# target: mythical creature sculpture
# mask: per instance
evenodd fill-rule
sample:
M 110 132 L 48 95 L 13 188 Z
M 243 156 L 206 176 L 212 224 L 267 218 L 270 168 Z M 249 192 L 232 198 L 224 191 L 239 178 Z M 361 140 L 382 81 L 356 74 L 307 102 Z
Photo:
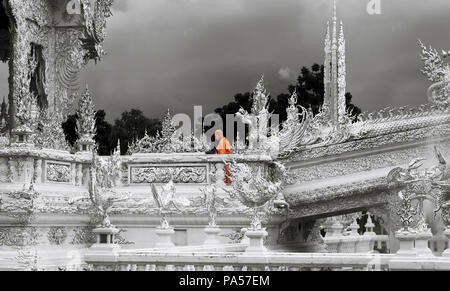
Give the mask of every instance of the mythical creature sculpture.
M 326 105 L 320 109 L 318 114 L 314 115 L 311 109 L 307 109 L 301 106 L 296 105 L 298 97 L 295 91 L 289 101 L 289 106 L 287 109 L 287 120 L 282 125 L 282 129 L 279 134 L 280 149 L 279 150 L 282 156 L 286 156 L 305 146 L 311 146 L 317 144 L 324 145 L 328 145 L 345 142 L 354 138 L 359 138 L 368 132 L 364 128 L 363 123 L 353 123 L 353 119 L 348 114 L 341 116 L 339 124 L 333 124 L 329 117 L 329 109 Z
M 84 197 L 77 198 L 70 201 L 70 205 L 78 201 L 85 202 L 87 199 L 90 203 L 91 209 L 94 208 L 94 215 L 100 217 L 101 223 L 99 227 L 106 228 L 114 227 L 110 221 L 109 214 L 116 203 L 128 200 L 130 197 L 130 193 L 122 194 L 117 193 L 113 188 L 117 179 L 117 176 L 120 170 L 120 163 L 116 162 L 117 158 L 117 150 L 107 163 L 101 161 L 94 150 L 92 153 L 92 164 L 89 170 L 90 178 L 88 189 L 88 198 Z
M 309 126 L 311 119 L 307 118 L 308 111 L 300 106 L 296 106 L 298 98 L 297 93 L 295 91 L 289 100 L 289 106 L 287 109 L 287 120 L 283 123 L 283 127 L 280 133 L 280 152 L 287 154 L 296 150 L 301 143 L 304 138 L 307 134 L 307 130 Z M 299 113 L 298 107 L 302 111 Z
M 161 187 L 161 192 L 159 192 L 154 184 L 151 185 L 152 196 L 158 210 L 159 214 L 161 217 L 161 222 L 160 229 L 169 229 L 170 225 L 167 218 L 167 214 L 174 208 L 179 212 L 183 212 L 180 208 L 186 207 L 190 205 L 190 201 L 185 198 L 179 197 L 175 197 L 176 192 L 176 188 L 172 179 L 170 182 L 162 186 Z
M 95 1 L 94 7 L 91 7 L 92 0 L 81 0 L 83 7 L 83 12 L 82 16 L 85 22 L 85 38 L 81 39 L 83 47 L 86 51 L 85 60 L 93 59 L 96 61 L 100 60 L 106 53 L 102 47 L 102 43 L 106 37 L 106 20 L 112 16 L 111 7 L 113 3 L 113 0 L 99 0 Z
M 447 166 L 447 163 L 443 156 L 435 146 L 435 151 L 436 155 L 439 165 L 434 168 L 430 173 L 430 177 L 432 177 L 432 183 L 433 187 L 439 190 L 438 192 L 436 202 L 437 200 L 438 207 L 434 212 L 442 211 L 442 217 L 446 225 L 450 225 L 450 170 Z
M 438 203 L 438 207 L 437 211 L 441 210 L 442 214 L 442 217 L 446 225 L 449 226 L 450 224 L 450 182 L 446 181 L 447 182 L 436 182 L 435 185 L 440 190 L 437 201 Z
M 255 169 L 246 164 L 233 161 L 230 165 L 230 169 L 232 180 L 232 189 L 224 188 L 224 191 L 228 193 L 231 197 L 239 200 L 243 205 L 252 209 L 253 212 L 250 230 L 262 230 L 262 221 L 267 216 L 273 201 L 281 191 L 286 174 L 286 170 L 282 164 L 278 163 L 273 163 L 269 166 L 269 170 L 264 170 L 261 166 Z
M 424 158 L 417 158 L 410 162 L 406 168 L 398 167 L 395 168 L 390 171 L 387 177 L 388 183 L 396 182 L 398 183 L 405 182 L 409 181 L 410 182 L 418 179 L 417 175 L 417 171 L 423 164 Z
M 419 39 L 419 43 L 422 49 L 422 59 L 425 65 L 422 73 L 427 76 L 429 80 L 434 83 L 428 88 L 427 94 L 430 102 L 439 106 L 445 107 L 445 108 L 449 105 L 450 99 L 450 64 L 447 60 L 450 54 L 444 51 L 441 56 L 438 51 L 432 48 L 431 45 L 428 49 Z
M 419 158 L 414 160 L 405 168 L 398 167 L 390 171 L 387 179 L 390 184 L 394 183 L 402 189 L 398 193 L 401 203 L 397 212 L 402 222 L 404 230 L 410 230 L 418 214 L 418 220 L 416 226 L 419 231 L 427 229 L 424 214 L 423 203 L 426 199 L 432 202 L 437 206 L 435 213 L 441 210 L 450 197 L 447 196 L 448 174 L 447 163 L 436 146 L 434 149 L 439 165 L 430 169 L 419 171 L 419 168 L 423 166 L 424 158 Z M 441 189 L 437 193 L 432 189 Z M 443 213 L 447 210 L 443 208 Z M 414 205 L 416 200 L 418 204 Z
M 270 95 L 265 88 L 264 83 L 264 76 L 262 76 L 255 89 L 252 96 L 252 108 L 250 113 L 241 108 L 235 115 L 245 124 L 249 125 L 249 150 L 259 150 L 273 152 L 278 151 L 279 144 L 277 134 L 273 134 L 271 129 L 269 127 L 269 122 L 272 116 L 268 109 L 268 103 Z

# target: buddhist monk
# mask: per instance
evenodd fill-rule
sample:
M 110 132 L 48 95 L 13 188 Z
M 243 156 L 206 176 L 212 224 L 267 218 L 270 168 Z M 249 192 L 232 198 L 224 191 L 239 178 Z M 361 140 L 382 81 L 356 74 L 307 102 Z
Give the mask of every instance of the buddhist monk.
M 215 137 L 217 144 L 217 146 L 213 149 L 210 151 L 206 153 L 208 154 L 217 154 L 221 155 L 232 154 L 231 147 L 231 146 L 227 139 L 225 138 L 222 130 L 217 130 L 215 133 Z M 227 184 L 231 184 L 231 182 L 230 178 L 231 174 L 229 171 L 229 167 L 227 164 L 225 167 L 225 175 L 226 173 L 225 182 Z

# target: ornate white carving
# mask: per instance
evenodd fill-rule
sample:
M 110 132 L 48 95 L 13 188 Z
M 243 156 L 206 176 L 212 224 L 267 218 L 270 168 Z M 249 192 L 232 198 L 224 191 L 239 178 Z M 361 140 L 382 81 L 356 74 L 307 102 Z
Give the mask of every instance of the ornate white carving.
M 159 192 L 154 184 L 151 185 L 151 190 L 155 204 L 161 217 L 161 222 L 160 229 L 166 230 L 171 229 L 167 217 L 167 215 L 171 208 L 179 209 L 178 205 L 185 207 L 191 203 L 188 200 L 180 197 L 175 197 L 176 192 L 176 188 L 172 180 L 166 184 L 161 187 L 161 192 Z
M 101 163 L 98 159 L 97 155 L 94 150 L 92 153 L 92 158 L 93 162 L 90 168 L 89 175 L 90 179 L 88 193 L 88 198 L 84 197 L 77 198 L 70 201 L 70 205 L 76 203 L 81 210 L 86 204 L 82 202 L 90 201 L 89 210 L 93 211 L 94 218 L 96 216 L 100 218 L 101 223 L 98 227 L 107 228 L 115 227 L 110 223 L 109 215 L 114 205 L 119 202 L 128 200 L 130 196 L 130 193 L 121 194 L 116 192 L 113 186 L 115 186 L 114 181 L 117 181 L 117 171 L 110 168 L 118 165 L 114 163 L 110 164 Z M 110 160 L 115 161 L 114 156 Z
M 190 139 L 183 137 L 179 131 L 176 128 L 169 110 L 168 110 L 162 121 L 162 128 L 161 132 L 157 132 L 156 136 L 151 136 L 145 131 L 144 137 L 133 142 L 129 146 L 128 154 L 147 153 L 179 153 L 202 152 L 209 150 L 211 146 L 204 135 L 200 139 L 192 135 Z
M 79 102 L 79 107 L 77 112 L 78 118 L 78 130 L 80 138 L 79 137 L 78 143 L 81 145 L 89 145 L 93 143 L 93 139 L 96 133 L 95 115 L 96 113 L 94 104 L 91 95 L 87 86 Z
M 130 169 L 130 184 L 142 184 L 163 183 L 167 183 L 170 181 L 177 183 L 185 183 L 202 184 L 207 182 L 207 170 L 206 166 L 132 166 Z
M 428 90 L 427 95 L 428 93 L 429 102 L 433 103 L 439 106 L 448 107 L 450 100 L 450 63 L 443 60 L 448 56 L 444 53 L 444 58 L 442 58 L 438 51 L 432 48 L 431 45 L 428 49 L 419 39 L 419 41 L 422 51 L 421 57 L 424 62 L 424 68 L 422 71 L 423 74 L 427 76 L 430 81 L 434 83 Z
M 216 203 L 217 198 L 216 194 L 217 190 L 215 175 L 214 171 L 213 173 L 210 174 L 211 178 L 211 180 L 209 184 L 204 186 L 205 187 L 200 188 L 200 192 L 203 193 L 204 197 L 204 202 L 209 218 L 209 228 L 216 228 L 217 226 L 216 220 L 217 216 L 217 212 Z
M 70 164 L 57 163 L 47 162 L 46 165 L 46 179 L 48 182 L 69 183 L 72 181 L 72 177 L 71 166 Z
M 269 133 L 271 133 L 271 129 L 269 128 L 269 124 L 272 114 L 269 113 L 268 104 L 270 95 L 267 91 L 264 84 L 264 76 L 262 76 L 253 92 L 252 99 L 252 108 L 250 114 L 241 108 L 235 115 L 245 124 L 249 125 L 249 144 L 248 149 L 278 154 L 279 146 L 279 137 L 273 133 L 269 138 Z
M 262 220 L 267 219 L 270 209 L 273 205 L 272 201 L 276 198 L 277 194 L 281 191 L 284 180 L 286 177 L 286 170 L 283 165 L 277 163 L 273 163 L 270 170 L 261 167 L 251 168 L 248 164 L 232 162 L 229 167 L 232 179 L 231 187 L 233 189 L 223 188 L 224 191 L 230 194 L 231 198 L 239 200 L 243 205 L 252 209 L 253 211 L 252 221 L 250 227 L 251 230 L 262 230 Z

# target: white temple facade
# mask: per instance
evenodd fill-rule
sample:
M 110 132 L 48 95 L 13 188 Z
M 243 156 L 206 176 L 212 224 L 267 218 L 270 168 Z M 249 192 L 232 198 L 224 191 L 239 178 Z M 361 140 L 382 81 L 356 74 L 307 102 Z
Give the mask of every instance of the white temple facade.
M 338 24 L 336 1 L 325 41 L 324 107 L 317 115 L 297 104 L 297 92 L 291 96 L 287 118 L 278 134 L 271 134 L 269 126 L 268 95 L 263 79 L 256 85 L 251 112 L 239 111 L 236 115 L 258 130 L 249 134 L 256 143 L 250 147 L 235 149 L 232 155 L 205 155 L 205 140 L 194 139 L 186 146 L 167 115 L 162 132 L 156 138 L 147 135 L 130 145 L 130 153 L 122 156 L 118 150 L 108 157 L 99 157 L 95 151 L 95 100 L 88 88 L 81 90 L 77 84 L 77 74 L 89 61 L 102 59 L 107 20 L 111 17 L 111 0 L 82 0 L 83 14 L 69 18 L 64 7 L 51 0 L 7 0 L 0 3 L 1 13 L 8 16 L 10 29 L 0 29 L 0 39 L 8 39 L 9 46 L 0 45 L 0 60 L 9 64 L 10 71 L 8 103 L 1 106 L 1 123 L 6 124 L 0 138 L 0 269 L 52 270 L 61 269 L 120 270 L 366 270 L 374 266 L 381 270 L 450 270 L 448 239 L 450 235 L 450 172 L 446 160 L 450 155 L 450 67 L 447 56 L 421 44 L 424 72 L 432 84 L 427 91 L 429 102 L 418 107 L 387 108 L 351 119 L 346 111 L 345 42 L 342 23 Z M 64 138 L 60 122 L 73 111 L 80 116 L 78 140 L 74 148 L 69 148 Z M 231 173 L 231 183 L 226 183 L 227 171 Z M 81 96 L 77 106 L 72 97 Z

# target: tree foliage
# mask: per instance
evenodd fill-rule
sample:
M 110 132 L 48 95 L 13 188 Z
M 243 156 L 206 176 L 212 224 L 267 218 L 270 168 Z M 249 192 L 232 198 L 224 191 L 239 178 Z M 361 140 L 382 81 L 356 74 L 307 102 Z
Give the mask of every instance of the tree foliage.
M 116 119 L 112 128 L 112 142 L 117 143 L 118 140 L 120 140 L 121 146 L 121 153 L 123 154 L 127 153 L 128 149 L 128 145 L 133 141 L 140 138 L 144 137 L 146 132 L 152 136 L 162 129 L 161 120 L 157 119 L 152 119 L 145 117 L 142 111 L 138 109 L 130 109 L 132 110 L 123 112 L 120 119 Z

